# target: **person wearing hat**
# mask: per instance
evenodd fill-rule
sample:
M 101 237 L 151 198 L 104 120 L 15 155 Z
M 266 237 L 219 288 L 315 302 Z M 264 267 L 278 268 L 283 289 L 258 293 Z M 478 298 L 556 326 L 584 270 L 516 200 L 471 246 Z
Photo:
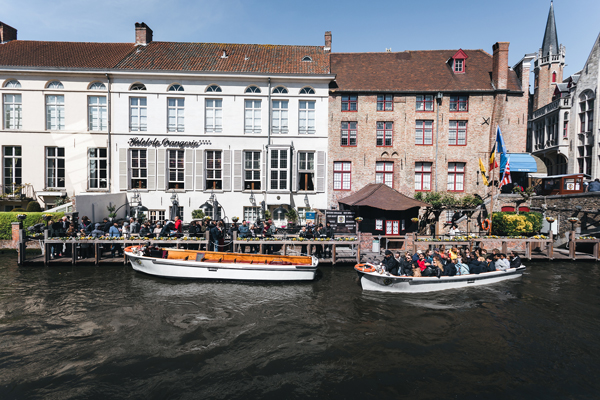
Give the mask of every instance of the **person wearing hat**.
M 381 264 L 383 265 L 385 271 L 391 274 L 392 275 L 398 275 L 398 263 L 394 257 L 393 258 L 393 254 L 390 250 L 386 250 L 384 254 L 385 254 Z

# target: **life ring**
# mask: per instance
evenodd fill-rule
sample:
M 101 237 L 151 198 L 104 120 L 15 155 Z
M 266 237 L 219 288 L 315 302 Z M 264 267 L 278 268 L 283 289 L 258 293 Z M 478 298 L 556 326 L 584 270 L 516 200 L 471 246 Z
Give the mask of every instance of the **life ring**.
M 376 270 L 376 269 L 373 265 L 369 264 L 358 264 L 354 266 L 355 270 L 362 272 L 375 272 Z
M 481 223 L 481 228 L 486 231 L 490 229 L 490 220 L 486 218 Z

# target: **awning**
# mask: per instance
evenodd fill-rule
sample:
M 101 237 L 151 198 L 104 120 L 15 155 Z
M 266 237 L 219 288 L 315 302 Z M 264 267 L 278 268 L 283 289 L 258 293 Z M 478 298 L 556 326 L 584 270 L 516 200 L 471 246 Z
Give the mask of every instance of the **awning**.
M 538 172 L 538 167 L 535 158 L 531 154 L 527 153 L 508 153 L 508 158 L 510 161 L 510 172 Z M 506 159 L 503 155 L 501 158 L 501 166 L 500 173 L 503 174 L 506 163 Z

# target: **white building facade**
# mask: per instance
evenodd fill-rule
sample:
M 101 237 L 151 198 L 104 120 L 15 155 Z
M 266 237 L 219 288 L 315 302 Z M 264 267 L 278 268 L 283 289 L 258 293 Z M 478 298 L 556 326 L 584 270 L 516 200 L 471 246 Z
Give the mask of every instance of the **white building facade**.
M 285 212 L 292 207 L 301 213 L 309 208 L 326 208 L 326 167 L 328 87 L 333 77 L 329 72 L 330 33 L 326 34 L 326 46 L 282 46 L 153 42 L 150 27 L 136 23 L 136 43 L 103 44 L 47 42 L 19 42 L 9 29 L 0 46 L 0 79 L 3 104 L 3 123 L 0 135 L 3 151 L 3 191 L 7 193 L 19 185 L 29 184 L 47 208 L 60 196 L 94 192 L 138 194 L 153 221 L 167 219 L 176 197 L 179 214 L 186 220 L 191 220 L 193 210 L 202 208 L 210 217 L 230 219 L 234 216 L 252 220 L 264 217 L 264 210 L 269 210 L 279 226 L 285 225 Z M 68 54 L 55 61 L 33 55 L 44 51 Z

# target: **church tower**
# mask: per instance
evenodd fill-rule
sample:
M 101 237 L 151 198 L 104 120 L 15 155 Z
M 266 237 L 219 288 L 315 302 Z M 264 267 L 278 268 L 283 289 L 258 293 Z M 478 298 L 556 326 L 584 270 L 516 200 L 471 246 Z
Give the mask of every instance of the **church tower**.
M 561 83 L 563 79 L 563 71 L 565 64 L 565 46 L 558 44 L 558 40 L 553 5 L 552 0 L 542 45 L 536 57 L 534 64 L 534 89 L 533 110 L 536 110 L 552 102 L 552 98 L 556 87 L 556 83 Z

